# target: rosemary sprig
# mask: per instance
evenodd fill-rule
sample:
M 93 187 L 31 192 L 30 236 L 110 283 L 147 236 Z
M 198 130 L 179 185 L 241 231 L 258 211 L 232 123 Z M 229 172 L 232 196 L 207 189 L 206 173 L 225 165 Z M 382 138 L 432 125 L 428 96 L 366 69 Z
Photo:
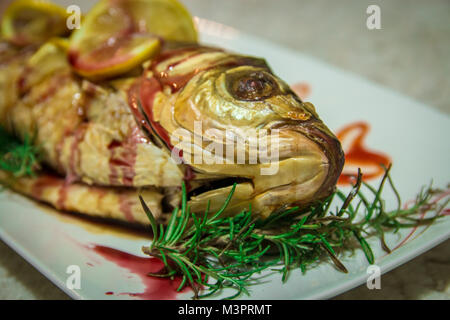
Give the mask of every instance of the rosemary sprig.
M 242 293 L 248 293 L 247 287 L 260 281 L 262 271 L 277 271 L 282 273 L 282 280 L 286 282 L 290 270 L 300 268 L 304 273 L 308 267 L 317 262 L 325 255 L 329 256 L 339 270 L 347 272 L 346 268 L 338 257 L 340 251 L 350 248 L 351 241 L 357 240 L 369 263 L 374 263 L 374 255 L 371 247 L 366 240 L 366 236 L 377 235 L 384 251 L 391 252 L 384 240 L 384 233 L 388 230 L 396 231 L 400 229 L 431 223 L 440 216 L 440 211 L 445 205 L 439 207 L 431 201 L 433 193 L 431 186 L 422 189 L 415 201 L 414 205 L 403 210 L 400 197 L 391 179 L 389 166 L 377 190 L 364 182 L 360 171 L 352 190 L 346 195 L 339 190 L 330 197 L 305 209 L 295 207 L 274 213 L 264 220 L 252 217 L 251 207 L 233 216 L 222 217 L 221 214 L 231 200 L 236 184 L 234 184 L 228 197 L 220 210 L 211 214 L 208 210 L 202 214 L 193 214 L 187 204 L 186 189 L 182 186 L 183 195 L 181 209 L 175 209 L 167 226 L 157 224 L 149 208 L 140 197 L 141 203 L 150 221 L 155 240 L 149 245 L 142 248 L 144 253 L 162 260 L 165 266 L 164 270 L 157 274 L 149 274 L 149 276 L 167 277 L 182 276 L 182 280 L 178 290 L 182 290 L 185 286 L 190 286 L 194 292 L 194 299 L 210 296 L 224 289 L 235 289 L 235 293 L 227 299 L 235 298 Z M 396 210 L 386 211 L 382 195 L 384 184 L 389 185 L 395 194 L 398 204 Z M 431 210 L 437 211 L 433 218 L 419 219 L 413 217 L 419 213 Z M 336 196 L 342 203 L 335 211 L 330 210 L 331 203 Z M 373 200 L 369 201 L 359 189 L 364 188 L 373 194 Z M 357 212 L 362 212 L 364 216 L 357 221 Z
M 24 140 L 20 141 L 8 133 L 2 128 L 0 126 L 0 170 L 2 170 L 11 173 L 16 177 L 27 175 L 34 175 L 35 170 L 39 168 L 39 148 L 32 143 L 32 139 L 30 137 L 26 136 Z

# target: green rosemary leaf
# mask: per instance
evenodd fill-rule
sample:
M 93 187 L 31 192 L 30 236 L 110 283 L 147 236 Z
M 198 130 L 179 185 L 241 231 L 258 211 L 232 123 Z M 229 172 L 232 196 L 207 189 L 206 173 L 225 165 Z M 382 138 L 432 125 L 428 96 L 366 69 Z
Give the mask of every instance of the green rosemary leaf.
M 324 246 L 326 246 L 329 251 L 334 255 L 336 254 L 334 250 L 328 241 L 320 234 L 318 234 L 319 238 L 321 239 Z
M 383 207 L 382 201 L 380 198 L 381 193 L 383 190 L 384 185 L 391 169 L 391 165 L 389 165 L 389 166 L 386 170 L 384 176 L 383 176 L 379 187 L 378 190 L 374 190 L 371 186 L 365 183 L 365 184 L 368 188 L 374 192 L 375 196 L 375 197 L 370 207 L 368 207 L 368 213 L 366 216 L 366 221 L 369 221 L 371 218 L 375 208 L 378 202 L 380 204 L 380 208 L 379 212 L 380 214 L 384 212 Z
M 344 264 L 337 258 L 334 252 L 334 251 L 331 250 L 331 246 L 327 246 L 323 241 L 321 244 L 322 246 L 329 255 L 336 267 L 341 271 L 345 273 L 348 273 L 348 271 Z
M 388 170 L 385 168 L 387 177 L 388 179 L 389 184 L 395 195 L 397 202 L 397 211 L 400 211 L 401 209 L 401 198 L 399 193 L 392 180 L 390 173 L 390 171 L 386 171 Z
M 263 221 L 264 227 L 269 227 L 271 224 L 272 226 L 274 222 L 279 220 L 287 216 L 292 213 L 296 213 L 294 212 L 298 211 L 299 207 L 296 206 L 287 210 L 275 213 L 272 213 L 268 218 Z
M 235 225 L 233 219 L 230 219 L 229 222 L 230 228 L 229 237 L 230 241 L 233 241 L 234 237 L 234 227 Z
M 285 243 L 281 243 L 282 251 L 283 252 L 284 264 L 282 280 L 284 283 L 287 279 L 288 271 L 289 271 L 290 261 L 290 253 L 288 248 L 286 244 Z
M 167 229 L 165 233 L 165 238 L 168 242 L 170 240 L 175 229 L 177 218 L 178 220 L 178 213 L 179 209 L 175 207 L 170 218 Z
M 147 205 L 146 204 L 141 195 L 139 195 L 139 199 L 142 206 L 150 222 L 153 233 L 153 237 L 154 239 L 158 239 L 158 227 L 155 219 L 151 211 Z
M 189 207 L 188 207 L 183 210 L 182 209 L 182 214 L 180 218 L 180 222 L 174 234 L 173 239 L 171 239 L 171 243 L 174 242 L 175 242 L 181 238 L 185 230 L 189 220 L 190 216 Z
M 211 218 L 207 219 L 207 223 L 208 223 L 215 220 L 217 217 L 221 215 L 228 205 L 234 193 L 237 183 L 234 183 L 228 196 L 221 208 L 214 214 Z
M 374 264 L 375 260 L 372 250 L 370 246 L 367 242 L 358 232 L 354 230 L 353 232 L 358 241 L 359 241 L 365 255 L 367 259 L 370 264 Z
M 350 206 L 352 214 L 354 211 L 352 205 L 351 207 L 351 202 L 358 193 L 360 189 L 362 180 L 362 173 L 360 169 L 358 167 L 357 181 L 355 185 L 352 189 L 351 191 L 345 199 L 343 204 L 340 210 L 337 215 L 338 216 L 342 216 L 343 212 Z
M 40 168 L 39 163 L 39 147 L 34 145 L 33 140 L 28 135 L 21 141 L 9 134 L 0 126 L 0 170 L 2 170 L 11 173 L 16 177 L 27 175 L 31 176 Z
M 161 223 L 160 225 L 159 238 L 157 239 L 158 243 L 161 243 L 164 238 L 165 232 L 164 227 Z M 153 241 L 155 241 L 155 238 L 153 238 Z
M 321 218 L 323 217 L 328 213 L 334 198 L 336 194 L 336 192 L 332 194 L 328 197 L 328 198 L 324 200 L 324 207 L 320 215 L 319 214 L 319 218 Z M 337 191 L 339 191 L 338 189 Z
M 308 217 L 306 216 L 304 217 L 297 223 L 292 226 L 292 230 L 293 229 L 295 233 L 299 231 L 304 225 Z

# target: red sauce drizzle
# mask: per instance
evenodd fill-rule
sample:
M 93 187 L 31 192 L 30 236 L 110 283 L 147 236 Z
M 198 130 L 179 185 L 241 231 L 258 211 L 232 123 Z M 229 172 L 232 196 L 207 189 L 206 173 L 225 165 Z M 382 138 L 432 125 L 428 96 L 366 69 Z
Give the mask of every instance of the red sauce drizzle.
M 43 175 L 45 176 L 40 176 L 33 184 L 31 190 L 31 196 L 37 199 L 41 199 L 43 194 L 44 189 L 48 187 L 57 187 L 61 185 L 62 185 L 62 180 L 56 177 L 51 176 L 47 175 Z
M 64 172 L 64 170 L 65 170 L 61 160 L 61 156 L 65 141 L 65 140 L 69 135 L 70 137 L 71 131 L 67 129 L 66 129 L 64 133 L 62 138 L 60 140 L 55 146 L 55 152 L 56 156 L 57 168 L 59 172 Z
M 131 222 L 134 222 L 134 218 L 132 210 L 133 201 L 124 193 L 120 193 L 119 198 L 119 204 L 121 212 L 122 212 L 127 220 L 127 221 Z
M 151 131 L 149 132 L 154 132 L 167 146 L 171 151 L 173 147 L 170 142 L 170 138 L 167 131 L 160 125 L 160 123 L 154 120 L 153 109 L 153 102 L 156 94 L 162 90 L 162 86 L 155 76 L 149 79 L 143 78 L 140 83 L 139 95 L 142 107 L 142 110 L 147 117 L 151 127 Z
M 139 128 L 136 126 L 131 129 L 131 132 L 124 141 L 113 141 L 109 144 L 108 148 L 110 151 L 109 167 L 110 171 L 109 179 L 112 184 L 119 185 L 119 173 L 118 169 L 120 169 L 122 173 L 122 185 L 127 186 L 133 186 L 133 180 L 135 176 L 135 166 L 137 154 L 137 148 L 139 143 L 148 143 L 147 139 L 141 134 Z M 116 150 L 121 147 L 121 152 Z
M 152 63 L 149 69 L 153 72 L 153 77 L 157 79 L 161 87 L 168 86 L 171 88 L 171 92 L 174 93 L 178 91 L 184 87 L 191 78 L 201 71 L 205 70 L 205 68 L 201 69 L 197 68 L 183 75 L 174 76 L 170 76 L 169 72 L 178 65 L 187 61 L 192 58 L 204 53 L 214 51 L 223 51 L 220 49 L 208 47 L 197 47 L 193 46 L 195 47 L 190 47 L 172 50 L 169 50 L 163 53 L 156 59 Z M 191 51 L 192 53 L 183 58 L 178 60 L 173 63 L 168 65 L 164 71 L 158 71 L 157 68 L 159 64 L 174 57 L 178 55 L 184 54 Z
M 121 170 L 122 176 L 122 185 L 127 186 L 133 186 L 133 180 L 135 176 L 135 166 L 137 154 L 137 148 L 139 143 L 147 143 L 147 139 L 142 136 L 138 127 L 136 126 L 131 131 L 127 139 L 121 142 L 119 141 L 112 141 L 108 147 L 110 151 L 109 167 L 110 171 L 109 178 L 111 184 L 120 185 L 119 180 L 119 170 Z M 119 196 L 119 202 L 120 210 L 128 221 L 133 222 L 134 218 L 132 208 L 133 203 L 125 193 L 121 193 Z M 121 151 L 117 150 L 120 146 Z
M 36 99 L 35 104 L 39 104 L 45 101 L 54 95 L 62 86 L 66 84 L 70 77 L 69 74 L 65 73 L 63 74 L 59 74 L 53 77 L 51 81 L 48 86 L 47 90 L 40 96 Z
M 339 130 L 336 136 L 344 146 L 348 143 L 349 147 L 348 150 L 344 150 L 345 154 L 345 164 L 343 172 L 339 178 L 338 183 L 342 185 L 348 184 L 353 181 L 353 177 L 358 173 L 353 169 L 357 166 L 361 168 L 364 180 L 370 180 L 381 176 L 384 174 L 384 170 L 382 166 L 388 167 L 391 162 L 390 157 L 382 153 L 369 150 L 365 147 L 364 142 L 370 128 L 369 124 L 361 121 L 350 124 Z M 348 166 L 352 166 L 352 168 L 347 168 Z
M 72 143 L 70 148 L 69 169 L 67 173 L 66 180 L 67 184 L 73 183 L 74 181 L 78 180 L 77 172 L 77 168 L 79 168 L 81 164 L 81 150 L 79 149 L 79 145 L 83 140 L 88 127 L 87 123 L 83 123 L 77 128 L 73 134 L 74 139 Z
M 25 66 L 21 74 L 18 79 L 17 83 L 19 92 L 22 94 L 25 93 L 27 85 L 27 75 L 31 73 L 32 71 L 31 67 L 27 66 Z
M 158 122 L 154 120 L 153 111 L 153 105 L 154 99 L 157 93 L 162 91 L 164 86 L 170 86 L 172 94 L 183 88 L 192 77 L 201 70 L 197 69 L 184 75 L 173 76 L 169 76 L 169 71 L 179 64 L 186 61 L 191 58 L 207 51 L 214 50 L 210 48 L 187 47 L 189 48 L 184 48 L 166 51 L 152 61 L 149 70 L 152 71 L 152 78 L 146 78 L 145 75 L 132 87 L 129 93 L 129 103 L 131 108 L 139 123 L 146 122 L 142 112 L 145 114 L 149 122 L 150 126 L 146 125 L 147 129 L 159 137 L 171 151 L 173 147 L 170 142 L 170 138 L 166 130 Z M 178 55 L 183 54 L 192 51 L 189 55 L 167 66 L 165 70 L 161 71 L 156 70 L 159 64 Z M 138 105 L 140 102 L 142 109 L 141 111 Z
M 149 300 L 164 300 L 175 299 L 179 293 L 176 291 L 181 282 L 181 277 L 177 277 L 173 280 L 166 278 L 161 278 L 148 276 L 148 273 L 159 273 L 164 267 L 163 262 L 158 259 L 149 257 L 140 257 L 115 249 L 99 245 L 95 245 L 92 247 L 87 247 L 107 260 L 114 263 L 118 266 L 126 269 L 130 272 L 140 277 L 145 287 L 145 291 L 141 293 L 128 293 L 130 292 L 119 293 L 122 295 L 127 295 Z M 115 294 L 111 291 L 109 291 L 104 294 L 110 295 Z M 181 291 L 185 292 L 190 289 L 186 288 Z
M 121 146 L 121 142 L 117 141 L 112 141 L 108 147 L 110 151 L 109 167 L 110 171 L 109 176 L 109 180 L 112 185 L 118 185 L 119 183 L 119 178 L 118 167 L 123 163 L 118 161 L 118 160 L 114 158 L 114 151 L 117 147 Z
M 68 191 L 70 184 L 64 182 L 60 187 L 58 194 L 58 199 L 56 203 L 56 207 L 59 209 L 65 209 L 65 204 L 67 199 Z
M 57 201 L 54 205 L 59 209 L 64 209 L 66 200 L 67 198 L 67 194 L 69 186 L 64 180 L 58 177 L 47 175 L 43 175 L 38 178 L 33 184 L 31 188 L 31 196 L 38 200 L 42 200 L 43 193 L 46 188 L 54 187 L 58 188 L 58 197 Z
M 80 168 L 81 160 L 81 152 L 79 149 L 79 145 L 83 140 L 88 127 L 88 122 L 83 122 L 74 128 L 71 125 L 70 128 L 66 128 L 64 133 L 61 139 L 55 146 L 56 162 L 57 168 L 59 172 L 65 172 L 66 170 L 61 160 L 61 156 L 64 145 L 66 138 L 73 136 L 74 140 L 70 148 L 69 167 L 67 171 L 66 181 L 71 183 L 79 179 L 76 173 L 76 168 Z M 86 113 L 90 105 L 90 95 L 84 95 L 84 93 L 82 97 L 75 105 L 72 101 L 72 107 L 75 107 L 77 111 L 77 114 L 80 120 L 85 120 Z

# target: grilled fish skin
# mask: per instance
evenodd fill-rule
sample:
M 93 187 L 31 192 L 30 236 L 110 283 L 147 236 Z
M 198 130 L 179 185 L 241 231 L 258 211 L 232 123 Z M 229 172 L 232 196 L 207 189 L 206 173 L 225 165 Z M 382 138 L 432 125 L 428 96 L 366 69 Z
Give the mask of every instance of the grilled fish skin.
M 142 197 L 158 222 L 164 223 L 167 217 L 162 213 L 161 202 L 163 195 L 154 188 L 137 189 L 131 188 L 103 187 L 95 186 L 82 183 L 76 183 L 67 184 L 64 178 L 50 174 L 42 173 L 35 177 L 22 177 L 18 178 L 1 171 L 0 172 L 0 181 L 9 188 L 17 192 L 39 201 L 49 204 L 56 209 L 68 211 L 105 219 L 110 219 L 130 225 L 137 226 L 148 225 L 148 219 L 139 201 L 138 195 Z
M 181 183 L 184 179 L 189 185 L 191 193 L 189 204 L 193 212 L 203 212 L 211 199 L 211 212 L 222 205 L 232 187 L 224 181 L 239 180 L 233 199 L 224 214 L 232 214 L 252 206 L 253 212 L 264 217 L 279 207 L 306 205 L 329 195 L 334 189 L 344 163 L 344 156 L 339 142 L 330 130 L 320 120 L 313 105 L 301 101 L 283 81 L 274 75 L 264 60 L 197 45 L 168 50 L 144 65 L 143 69 L 132 75 L 125 75 L 121 78 L 94 84 L 75 75 L 67 61 L 66 51 L 50 41 L 38 48 L 21 48 L 2 42 L 0 46 L 0 57 L 6 57 L 0 63 L 0 124 L 20 137 L 35 136 L 35 143 L 41 146 L 44 163 L 63 178 L 64 185 L 74 184 L 88 188 L 103 188 L 107 193 L 122 192 L 124 188 L 136 190 L 151 190 L 152 208 L 159 215 L 163 210 L 162 201 L 173 206 L 179 204 Z M 254 133 L 258 135 L 275 131 L 279 133 L 268 143 L 277 145 L 276 173 L 267 175 L 261 172 L 274 164 L 259 161 L 250 163 L 251 147 L 247 137 Z M 233 134 L 232 144 L 236 149 L 244 149 L 245 161 L 237 164 L 235 151 L 231 158 L 212 152 L 208 148 L 211 143 L 224 144 L 224 134 Z M 22 191 L 30 196 L 59 207 L 88 214 L 102 214 L 96 207 L 58 205 L 58 199 Z M 190 144 L 178 145 L 177 133 L 181 129 L 200 139 L 200 144 L 194 138 Z M 114 218 L 130 221 L 130 215 L 120 211 L 120 204 L 116 201 Z M 133 208 L 133 220 L 146 224 L 144 213 L 139 208 Z M 217 160 L 222 157 L 223 162 L 194 161 L 195 150 L 200 150 L 203 157 Z M 173 154 L 174 150 L 181 151 L 181 164 Z M 200 134 L 195 128 L 196 122 L 201 124 Z M 32 178 L 27 178 L 27 184 L 32 184 Z M 262 150 L 256 150 L 258 159 Z

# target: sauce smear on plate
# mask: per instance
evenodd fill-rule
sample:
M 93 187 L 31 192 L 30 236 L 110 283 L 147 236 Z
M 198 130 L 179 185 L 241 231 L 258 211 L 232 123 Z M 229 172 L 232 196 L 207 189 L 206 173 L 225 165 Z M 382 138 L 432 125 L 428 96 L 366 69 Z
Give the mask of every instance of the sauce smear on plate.
M 391 162 L 390 157 L 382 153 L 370 150 L 365 147 L 364 141 L 369 131 L 370 127 L 368 123 L 361 121 L 346 125 L 346 126 L 337 132 L 336 136 L 341 141 L 345 155 L 345 165 L 342 173 L 337 183 L 341 185 L 346 185 L 353 181 L 353 176 L 357 176 L 357 168 L 360 167 L 363 174 L 363 179 L 364 181 L 383 176 L 385 171 L 383 166 L 388 167 Z
M 154 300 L 163 300 L 176 299 L 178 294 L 186 292 L 190 288 L 186 287 L 180 292 L 176 291 L 181 282 L 181 277 L 177 277 L 173 280 L 166 278 L 161 278 L 148 276 L 148 273 L 158 273 L 163 269 L 164 265 L 162 261 L 158 259 L 149 257 L 140 257 L 109 247 L 99 245 L 95 245 L 89 248 L 107 260 L 114 263 L 118 266 L 126 269 L 131 273 L 139 276 L 145 286 L 145 291 L 141 293 L 120 293 L 120 295 L 127 295 L 143 299 Z M 111 291 L 109 291 L 104 294 L 109 295 L 115 294 Z

